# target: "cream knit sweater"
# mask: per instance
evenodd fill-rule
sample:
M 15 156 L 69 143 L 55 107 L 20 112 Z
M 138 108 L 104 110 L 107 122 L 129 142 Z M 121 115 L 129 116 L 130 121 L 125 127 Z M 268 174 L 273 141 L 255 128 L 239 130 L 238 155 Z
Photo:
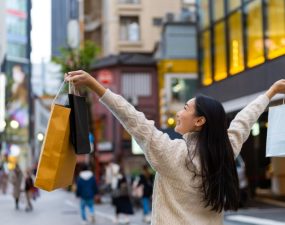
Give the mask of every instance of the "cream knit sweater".
M 193 180 L 191 172 L 185 167 L 185 160 L 187 156 L 187 148 L 193 151 L 195 147 L 197 133 L 188 133 L 183 135 L 183 139 L 179 139 L 171 140 L 168 135 L 158 130 L 154 125 L 154 121 L 147 120 L 143 113 L 139 112 L 122 97 L 113 93 L 108 89 L 100 100 L 113 114 L 121 123 L 128 132 L 132 135 L 143 150 L 145 154 L 146 159 L 156 172 L 153 197 L 152 225 L 219 225 L 223 224 L 223 213 L 218 213 L 211 211 L 203 206 L 201 192 L 196 188 L 200 181 L 199 177 Z M 238 155 L 241 149 L 242 145 L 248 137 L 252 126 L 261 114 L 266 108 L 269 103 L 269 98 L 265 95 L 261 95 L 241 111 L 237 115 L 230 125 L 228 132 L 229 137 L 236 156 Z M 199 161 L 196 157 L 193 162 L 199 167 Z

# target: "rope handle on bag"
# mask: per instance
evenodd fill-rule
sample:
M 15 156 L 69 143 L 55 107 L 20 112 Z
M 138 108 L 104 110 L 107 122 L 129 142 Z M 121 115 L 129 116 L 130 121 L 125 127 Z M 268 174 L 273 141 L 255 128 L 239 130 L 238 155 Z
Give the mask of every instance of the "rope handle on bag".
M 65 83 L 65 82 L 64 80 L 61 84 L 59 89 L 55 97 L 52 102 L 52 105 L 54 105 L 56 100 L 61 92 L 62 89 Z
M 79 92 L 75 87 L 72 81 L 70 81 L 69 84 L 69 88 L 68 92 L 69 94 L 73 94 L 79 96 L 80 96 L 80 93 Z M 52 102 L 52 105 L 54 105 L 56 100 L 58 99 L 60 92 L 61 94 L 62 89 L 64 86 L 66 82 L 65 79 L 61 84 L 59 89 L 55 97 Z
M 69 84 L 69 94 L 73 94 L 79 96 L 80 96 L 80 91 L 79 93 L 78 88 L 77 90 L 73 82 L 74 81 L 70 81 Z

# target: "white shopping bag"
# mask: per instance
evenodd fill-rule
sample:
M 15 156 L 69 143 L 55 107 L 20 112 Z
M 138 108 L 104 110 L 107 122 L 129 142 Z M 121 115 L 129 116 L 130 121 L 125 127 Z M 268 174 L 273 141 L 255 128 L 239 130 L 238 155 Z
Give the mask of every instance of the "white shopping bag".
M 269 108 L 268 121 L 267 139 L 266 148 L 266 157 L 276 157 L 285 156 L 285 104 L 282 105 Z

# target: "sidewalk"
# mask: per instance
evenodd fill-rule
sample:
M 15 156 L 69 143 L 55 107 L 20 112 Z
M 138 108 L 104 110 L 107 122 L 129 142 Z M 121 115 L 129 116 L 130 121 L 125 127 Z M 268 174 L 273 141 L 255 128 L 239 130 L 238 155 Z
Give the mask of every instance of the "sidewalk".
M 59 225 L 77 225 L 81 224 L 79 205 L 79 200 L 75 197 L 74 193 L 67 192 L 63 190 L 55 190 L 57 191 L 49 192 L 41 191 L 41 196 L 35 201 L 33 201 L 34 211 L 30 212 L 25 212 L 25 202 L 24 195 L 21 199 L 20 204 L 20 210 L 16 211 L 14 208 L 14 200 L 10 192 L 6 195 L 0 194 L 0 212 L 1 224 L 10 225 L 48 225 L 52 224 Z M 284 218 L 284 208 L 276 207 L 271 207 L 271 204 L 260 203 L 257 201 L 253 207 L 242 209 L 237 212 L 225 212 L 225 225 L 249 224 L 247 223 L 230 221 L 230 217 L 237 217 L 236 220 L 246 219 L 250 216 L 253 220 L 265 220 L 262 224 L 266 224 L 266 218 L 272 220 L 275 224 L 279 224 Z M 110 198 L 106 197 L 102 197 L 102 204 L 98 204 L 95 206 L 96 218 L 96 225 L 112 225 L 114 217 L 114 209 L 110 203 Z M 140 210 L 130 217 L 130 225 L 145 225 L 142 221 L 142 211 Z M 259 222 L 254 224 L 260 224 Z
M 255 200 L 262 203 L 266 204 L 270 204 L 270 205 L 278 207 L 282 207 L 285 208 L 285 196 L 278 196 L 273 194 L 270 189 L 257 189 L 256 192 L 256 197 L 253 199 Z
M 20 210 L 16 212 L 14 205 L 14 200 L 10 192 L 6 195 L 0 194 L 0 212 L 1 224 L 10 225 L 14 225 L 18 224 L 25 225 L 48 225 L 52 224 L 61 225 L 76 225 L 81 224 L 80 214 L 79 207 L 79 199 L 76 198 L 73 193 L 67 192 L 63 190 L 55 190 L 57 191 L 50 192 L 40 191 L 41 196 L 37 200 L 32 202 L 35 209 L 31 212 L 25 212 L 25 203 L 24 194 L 20 202 Z M 113 224 L 114 216 L 114 208 L 108 203 L 108 199 L 103 198 L 103 203 L 95 205 L 96 225 L 109 225 Z M 131 222 L 130 225 L 143 225 L 142 220 L 142 215 L 141 210 L 134 215 L 130 217 Z

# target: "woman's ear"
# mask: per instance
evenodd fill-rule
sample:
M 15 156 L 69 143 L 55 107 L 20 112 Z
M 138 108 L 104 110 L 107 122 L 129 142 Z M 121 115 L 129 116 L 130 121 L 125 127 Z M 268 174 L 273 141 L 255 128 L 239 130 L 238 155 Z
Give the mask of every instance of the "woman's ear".
M 198 128 L 199 127 L 203 126 L 206 122 L 206 118 L 203 116 L 202 116 L 198 118 L 195 124 Z

